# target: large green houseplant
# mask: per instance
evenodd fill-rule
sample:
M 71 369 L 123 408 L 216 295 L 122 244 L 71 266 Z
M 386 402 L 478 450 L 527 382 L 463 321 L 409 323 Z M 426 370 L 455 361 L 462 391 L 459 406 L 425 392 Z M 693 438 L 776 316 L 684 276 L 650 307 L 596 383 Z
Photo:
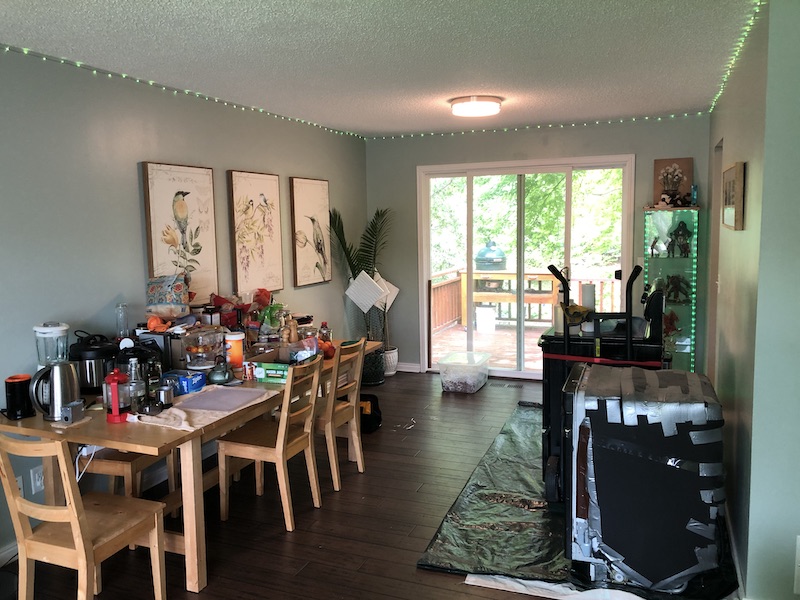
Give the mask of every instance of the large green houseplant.
M 341 213 L 336 209 L 330 210 L 330 227 L 332 236 L 337 242 L 348 271 L 349 279 L 354 280 L 363 272 L 375 281 L 381 255 L 387 246 L 393 215 L 390 208 L 376 210 L 361 235 L 357 246 L 348 242 Z M 383 342 L 383 350 L 365 358 L 365 365 L 362 383 L 373 384 L 382 383 L 384 374 L 384 352 L 391 350 L 396 354 L 396 348 L 390 345 L 389 338 L 388 313 L 389 303 L 380 301 L 367 310 L 362 310 L 364 317 L 364 327 L 368 340 Z

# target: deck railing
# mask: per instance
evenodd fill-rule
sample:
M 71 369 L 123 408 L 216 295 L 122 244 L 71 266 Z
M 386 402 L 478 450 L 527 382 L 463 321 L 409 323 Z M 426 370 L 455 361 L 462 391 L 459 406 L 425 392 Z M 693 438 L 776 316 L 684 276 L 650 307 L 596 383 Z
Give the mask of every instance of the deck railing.
M 429 286 L 431 330 L 434 333 L 466 320 L 463 307 L 462 276 L 464 269 L 455 268 L 433 274 Z M 595 303 L 597 312 L 619 312 L 621 308 L 619 299 L 622 282 L 615 279 L 570 279 L 571 300 L 578 304 L 583 300 L 580 296 L 581 284 L 590 283 L 595 284 Z M 527 300 L 524 312 L 524 321 L 533 323 L 552 322 L 552 305 L 550 301 L 538 303 Z M 516 321 L 516 302 L 501 301 L 488 303 L 495 307 L 497 320 Z M 526 274 L 526 280 L 535 276 L 535 274 Z M 540 287 L 544 284 L 540 281 L 534 281 Z M 481 298 L 486 298 L 489 294 L 483 294 Z

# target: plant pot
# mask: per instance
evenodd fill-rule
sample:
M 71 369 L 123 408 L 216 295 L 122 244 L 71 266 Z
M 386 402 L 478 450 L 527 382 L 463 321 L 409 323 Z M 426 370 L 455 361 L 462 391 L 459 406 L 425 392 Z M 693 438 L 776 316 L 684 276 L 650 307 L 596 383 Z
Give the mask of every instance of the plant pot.
M 397 371 L 398 359 L 398 349 L 395 347 L 390 347 L 385 350 L 384 355 L 384 372 L 385 376 L 390 376 L 394 375 Z
M 364 362 L 362 374 L 362 385 L 370 386 L 383 384 L 385 380 L 385 376 L 384 353 L 382 349 L 366 354 L 364 358 Z

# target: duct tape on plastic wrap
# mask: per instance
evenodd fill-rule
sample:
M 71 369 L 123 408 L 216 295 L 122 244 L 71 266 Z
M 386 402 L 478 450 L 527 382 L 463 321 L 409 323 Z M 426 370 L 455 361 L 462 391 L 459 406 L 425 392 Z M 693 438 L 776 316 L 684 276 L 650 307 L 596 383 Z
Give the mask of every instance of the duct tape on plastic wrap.
M 633 367 L 628 369 L 621 369 L 619 377 L 622 419 L 624 425 L 637 426 L 639 416 L 644 416 L 649 424 L 661 423 L 664 437 L 677 435 L 677 423 L 691 423 L 695 425 L 704 425 L 711 421 L 722 421 L 722 411 L 711 384 L 707 377 L 694 373 L 682 371 L 654 371 Z

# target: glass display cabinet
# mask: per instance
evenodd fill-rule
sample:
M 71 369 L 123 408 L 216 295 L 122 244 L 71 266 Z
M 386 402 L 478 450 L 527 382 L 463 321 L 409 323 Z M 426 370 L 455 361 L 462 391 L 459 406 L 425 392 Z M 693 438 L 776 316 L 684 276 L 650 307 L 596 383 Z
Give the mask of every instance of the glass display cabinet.
M 664 360 L 676 370 L 695 371 L 695 347 L 697 300 L 696 296 L 698 247 L 697 240 L 699 213 L 698 206 L 681 208 L 644 208 L 644 283 L 651 288 L 663 288 L 665 300 L 663 322 Z

